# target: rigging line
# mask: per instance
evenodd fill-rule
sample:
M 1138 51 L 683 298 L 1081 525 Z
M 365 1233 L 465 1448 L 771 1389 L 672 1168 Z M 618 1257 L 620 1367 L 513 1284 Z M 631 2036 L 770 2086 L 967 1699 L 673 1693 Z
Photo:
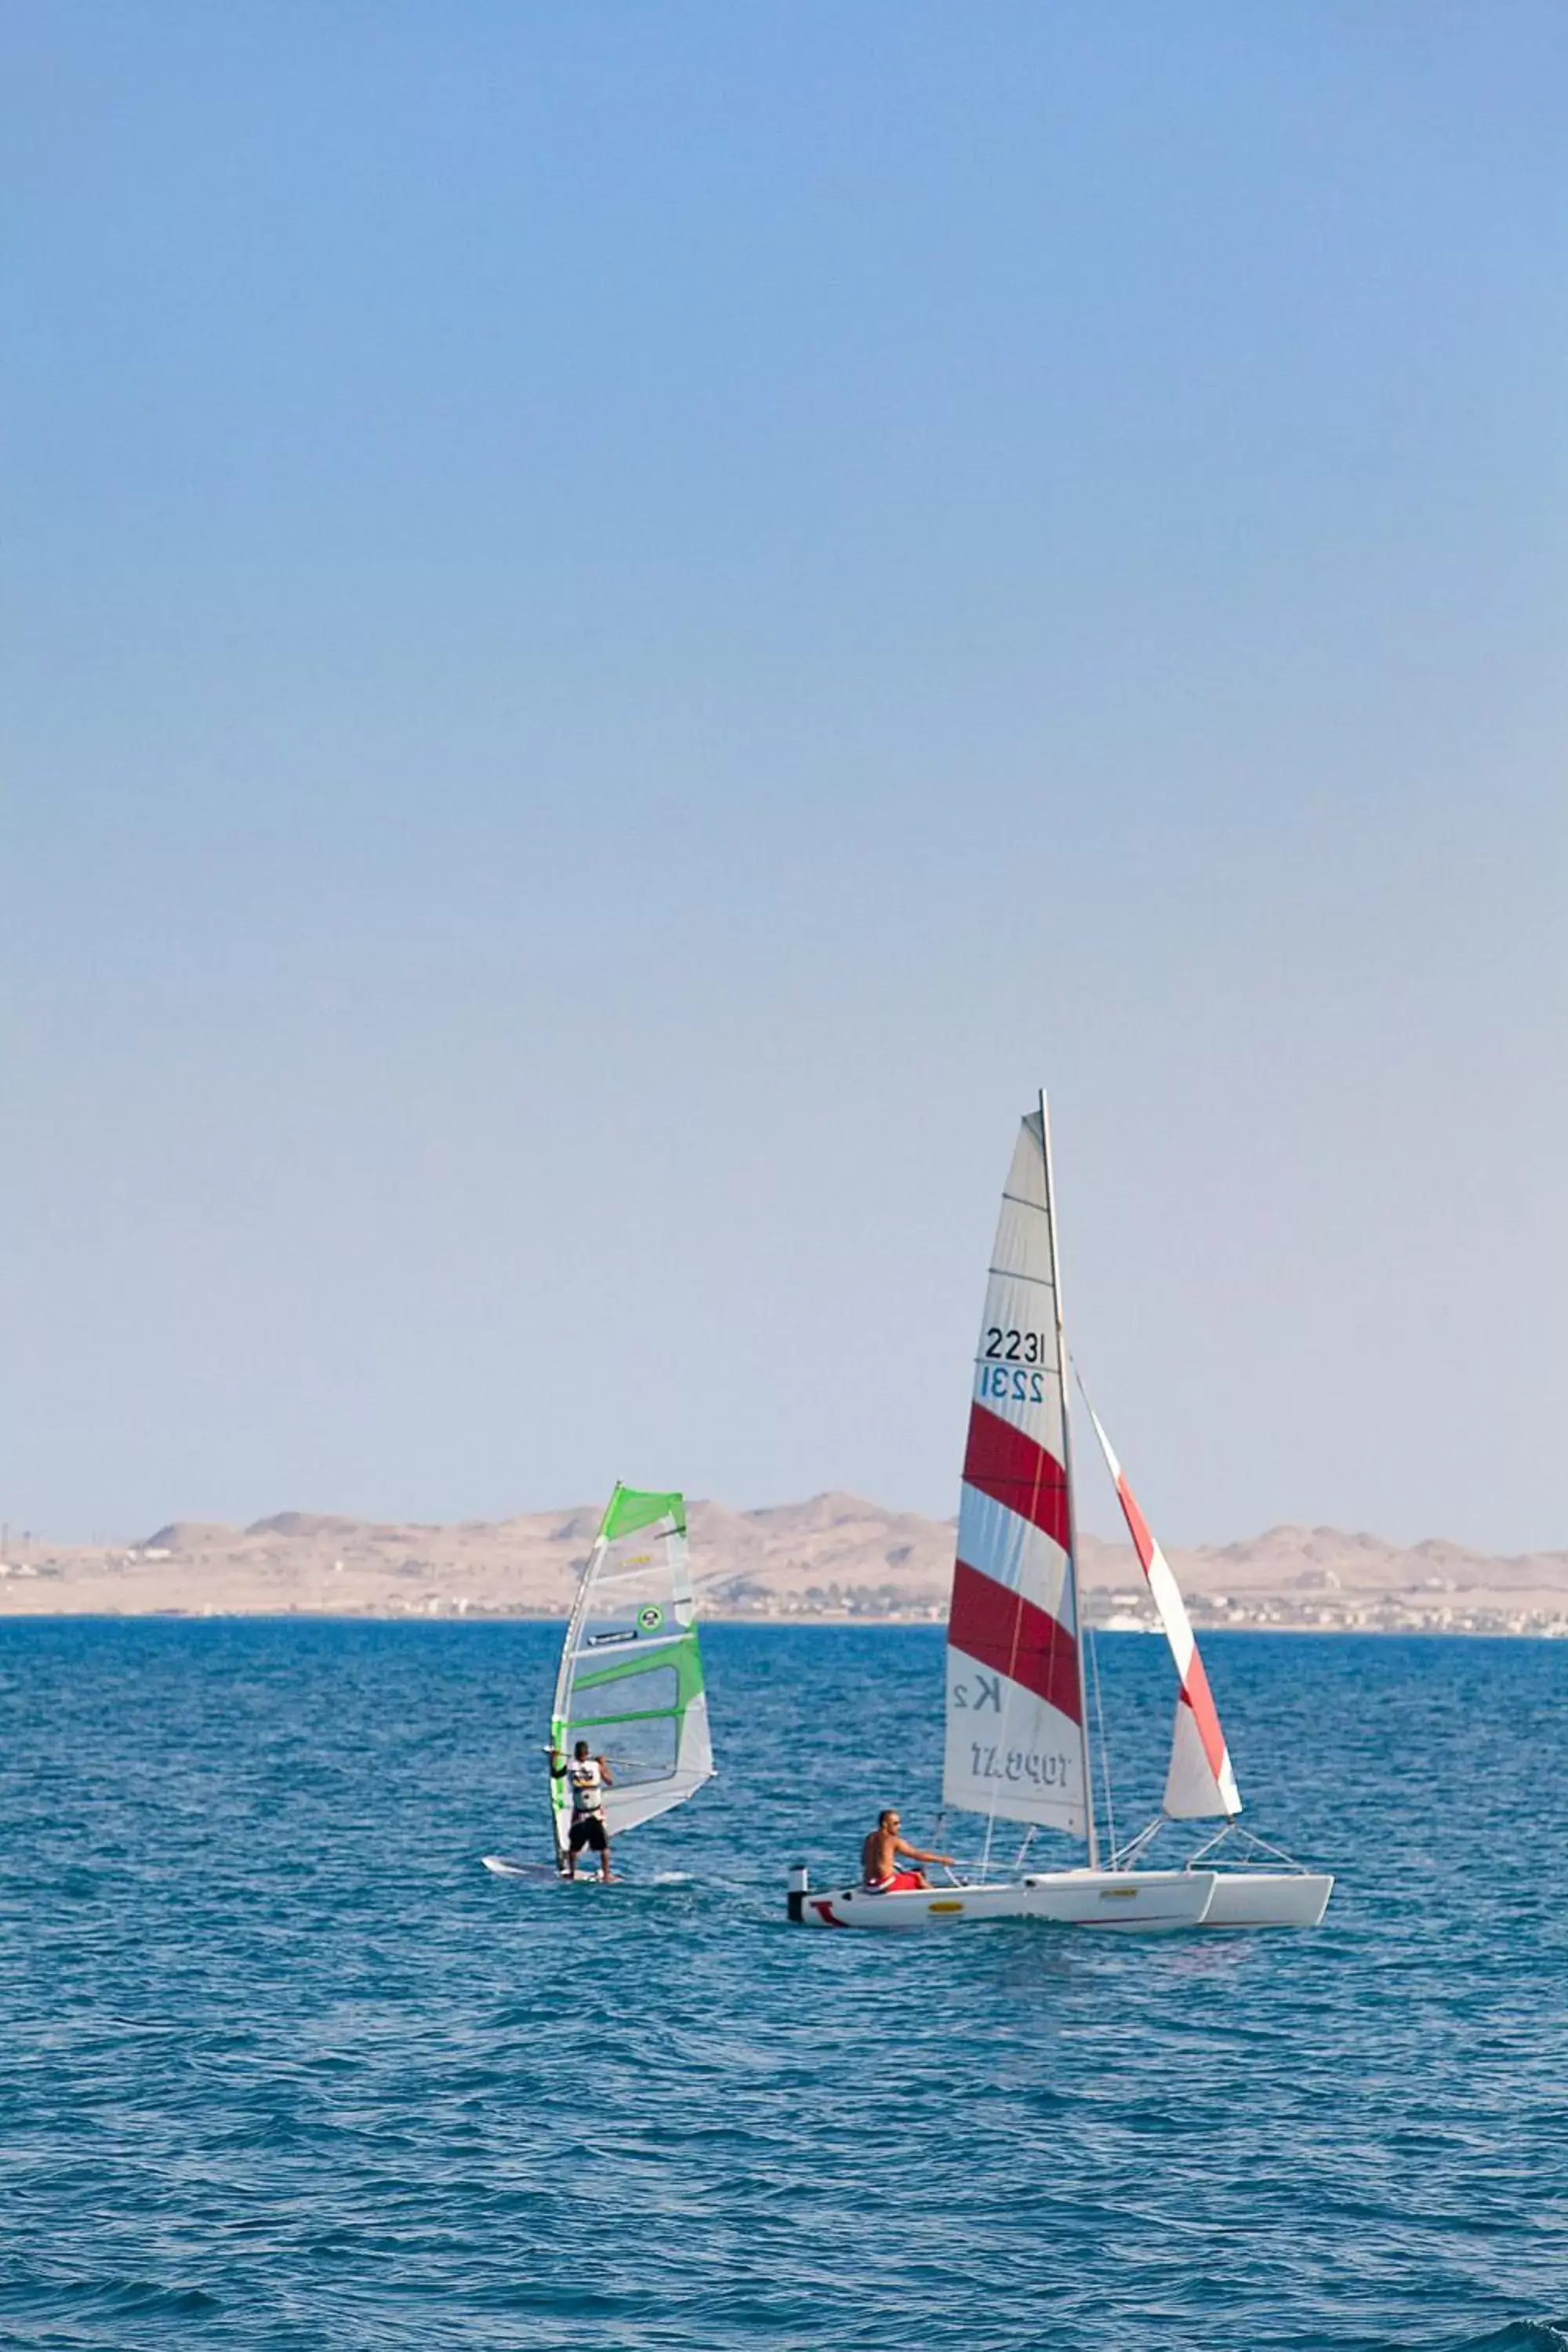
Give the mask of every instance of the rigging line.
M 1097 1643 L 1086 1615 L 1082 1632 L 1088 1646 L 1092 1682 L 1096 1721 L 1106 1807 L 1108 1842 L 1111 1854 L 1116 1853 L 1116 1837 L 1109 1748 L 1102 1702 Z
M 1015 1610 L 1006 1677 L 1007 1689 L 999 1728 L 999 1744 L 1005 1748 L 1016 1685 L 1016 1669 L 1023 1630 L 1025 1598 L 1022 1590 L 1015 1590 Z M 991 1805 L 986 1816 L 986 1826 L 982 1862 L 983 1870 L 989 1870 L 995 1825 L 997 1819 L 997 1790 L 994 1785 L 991 1794 Z
M 1069 1359 L 1062 1305 L 1058 1231 L 1047 1097 L 1043 1087 L 1038 1093 L 1038 1119 L 1056 1340 L 1056 1371 L 1061 1430 L 1061 1472 L 1068 1528 L 1068 1567 L 1073 1607 L 1073 1635 L 1077 1665 L 1085 1841 L 1089 1869 L 1097 1867 L 1098 1854 L 1093 1775 L 1082 1649 L 1084 1618 L 1079 1584 L 1079 1534 L 1072 1470 L 1072 1435 L 1067 1369 Z
M 1020 1588 L 1015 1594 L 1015 1613 L 1007 1674 L 1009 1688 L 1001 1727 L 1001 1738 L 1005 1744 L 1013 1704 L 1013 1692 L 1018 1683 L 1016 1670 L 1021 1641 L 1024 1621 L 1025 1597 Z M 985 1853 L 988 1864 L 995 1822 L 998 1817 L 994 1791 L 992 1809 L 987 1818 Z
M 1007 1696 L 1000 1730 L 1001 1742 L 1005 1745 L 1017 1683 L 1016 1667 L 1025 1620 L 1026 1597 L 1021 1585 L 1015 1589 L 1015 1607 L 1007 1670 Z M 1032 1524 L 1037 1509 L 1044 1449 L 1037 1447 L 1037 1461 L 1031 1490 L 1029 1518 Z M 987 1821 L 984 1846 L 984 1864 L 988 1869 L 996 1820 L 996 1792 L 994 1789 Z M 1054 1665 L 1056 1623 L 1051 1620 L 1051 1631 L 1047 1638 L 1047 1674 Z

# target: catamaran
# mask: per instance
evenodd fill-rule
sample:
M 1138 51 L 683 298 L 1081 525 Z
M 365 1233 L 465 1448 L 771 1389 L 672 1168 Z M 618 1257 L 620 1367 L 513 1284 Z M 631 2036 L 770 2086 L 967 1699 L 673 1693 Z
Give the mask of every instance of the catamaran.
M 616 1485 L 577 1588 L 562 1649 L 552 1706 L 551 1748 L 563 1760 L 580 1738 L 608 1757 L 614 1781 L 603 1790 L 603 1818 L 612 1840 L 687 1801 L 715 1773 L 681 1494 L 647 1492 Z M 565 1872 L 572 1803 L 567 1781 L 552 1776 L 549 1786 L 556 1872 Z M 488 1854 L 485 1866 L 501 1874 L 532 1874 L 537 1866 Z
M 983 1816 L 986 1826 L 977 1874 L 952 1875 L 951 1884 L 876 1891 L 864 1885 L 814 1892 L 804 1863 L 790 1870 L 787 1913 L 798 1924 L 893 1929 L 1020 1916 L 1121 1930 L 1169 1930 L 1203 1926 L 1317 1925 L 1333 1883 L 1237 1832 L 1241 1802 L 1206 1677 L 1176 1581 L 1142 1517 L 1100 1423 L 1094 1423 L 1178 1670 L 1179 1693 L 1163 1811 L 1136 1840 L 1102 1856 L 1096 1814 L 1078 1573 L 1070 1423 L 1049 1128 L 1044 1094 L 1021 1125 L 1004 1192 L 976 1357 L 948 1626 L 943 1807 Z M 1164 1820 L 1223 1819 L 1220 1834 L 1174 1869 L 1146 1868 L 1143 1858 Z M 1085 1841 L 1085 1864 L 1050 1871 L 1024 1867 L 1035 1832 L 1045 1827 Z M 997 1823 L 1023 1824 L 1026 1836 L 1010 1870 L 993 1868 Z

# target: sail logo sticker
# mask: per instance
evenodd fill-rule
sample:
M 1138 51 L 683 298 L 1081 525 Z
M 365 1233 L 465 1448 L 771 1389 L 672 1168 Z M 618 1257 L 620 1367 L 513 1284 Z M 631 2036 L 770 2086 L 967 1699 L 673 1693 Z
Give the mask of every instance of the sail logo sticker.
M 645 1633 L 657 1632 L 664 1623 L 664 1612 L 658 1605 L 651 1603 L 644 1606 L 638 1612 L 637 1622 L 639 1630 Z

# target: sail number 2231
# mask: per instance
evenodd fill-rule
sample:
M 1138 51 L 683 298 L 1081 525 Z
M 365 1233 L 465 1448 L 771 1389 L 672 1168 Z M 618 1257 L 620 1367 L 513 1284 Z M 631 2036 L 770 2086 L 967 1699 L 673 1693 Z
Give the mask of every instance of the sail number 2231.
M 978 1397 L 1038 1404 L 1046 1401 L 1041 1371 L 1001 1363 L 983 1363 L 979 1366 Z
M 1045 1402 L 1042 1369 L 1048 1361 L 1047 1339 L 1037 1333 L 993 1326 L 985 1329 L 978 1371 L 977 1397 L 1016 1402 L 1037 1404 Z
M 1050 1360 L 1047 1339 L 1043 1335 L 1010 1328 L 988 1327 L 984 1334 L 984 1356 L 988 1360 L 1029 1365 L 1045 1365 Z

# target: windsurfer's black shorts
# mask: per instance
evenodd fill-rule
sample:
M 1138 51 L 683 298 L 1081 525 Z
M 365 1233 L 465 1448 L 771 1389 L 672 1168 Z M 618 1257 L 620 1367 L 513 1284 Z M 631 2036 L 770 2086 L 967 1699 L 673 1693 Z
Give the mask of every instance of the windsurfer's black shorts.
M 608 1847 L 604 1822 L 600 1816 L 584 1814 L 573 1819 L 569 1834 L 569 1852 L 575 1854 L 586 1847 L 594 1852 L 603 1853 Z

